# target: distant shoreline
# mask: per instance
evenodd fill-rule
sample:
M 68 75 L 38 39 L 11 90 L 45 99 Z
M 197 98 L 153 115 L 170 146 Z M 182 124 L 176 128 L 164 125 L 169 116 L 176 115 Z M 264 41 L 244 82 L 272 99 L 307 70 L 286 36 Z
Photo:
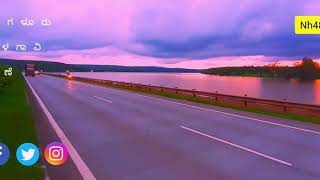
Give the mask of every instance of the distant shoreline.
M 92 71 L 97 72 L 145 72 L 178 73 L 199 73 L 203 70 L 194 69 L 178 68 L 170 68 L 154 66 L 128 66 L 108 65 L 104 65 L 70 64 L 66 64 L 58 62 L 42 61 L 23 60 L 5 59 L 0 59 L 0 64 L 9 65 L 11 65 L 21 70 L 23 70 L 27 64 L 35 64 L 37 70 L 41 70 L 45 72 L 64 72 L 68 71 L 81 72 L 88 72 Z
M 289 79 L 296 78 L 306 80 L 313 80 L 320 79 L 320 66 L 316 61 L 315 63 L 312 59 L 306 58 L 304 58 L 301 62 L 295 66 L 291 67 L 287 66 L 279 66 L 275 65 L 263 66 L 254 66 L 232 67 L 227 67 L 213 68 L 205 70 L 201 73 L 212 75 L 232 76 L 255 77 L 264 77 L 285 79 Z
M 320 78 L 312 79 L 308 80 L 310 79 L 303 79 L 296 77 L 287 78 L 283 77 L 276 77 L 265 75 L 259 76 L 261 75 L 225 75 L 211 74 L 203 73 L 201 74 L 209 75 L 218 76 L 233 77 L 250 77 L 263 78 L 274 79 L 285 80 L 296 79 L 306 81 L 320 80 Z

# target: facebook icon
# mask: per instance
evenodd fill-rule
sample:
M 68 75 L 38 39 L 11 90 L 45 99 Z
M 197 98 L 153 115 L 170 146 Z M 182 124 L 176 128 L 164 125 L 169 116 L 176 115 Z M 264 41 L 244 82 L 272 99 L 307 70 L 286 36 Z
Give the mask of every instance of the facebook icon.
M 9 159 L 10 155 L 10 153 L 9 149 L 5 144 L 1 143 L 0 144 L 0 166 L 4 165 Z

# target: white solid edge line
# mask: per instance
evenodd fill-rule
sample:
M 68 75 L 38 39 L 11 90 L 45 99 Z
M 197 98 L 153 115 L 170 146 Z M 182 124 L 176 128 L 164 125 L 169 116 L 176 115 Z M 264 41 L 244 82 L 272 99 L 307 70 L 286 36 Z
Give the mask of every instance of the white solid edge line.
M 102 98 L 98 96 L 92 96 L 94 97 L 101 100 L 105 101 L 109 103 L 112 103 L 112 101 Z
M 198 131 L 184 126 L 181 126 L 179 127 L 184 129 L 200 135 L 210 138 L 215 140 L 229 145 L 252 153 L 263 157 L 277 162 L 280 163 L 284 164 L 288 166 L 292 166 L 292 164 L 288 162 L 278 159 L 262 153 L 258 152 L 242 146 L 229 142 L 225 140 L 220 139 L 204 133 Z
M 32 92 L 36 98 L 41 107 L 48 119 L 52 127 L 55 131 L 58 136 L 64 145 L 67 147 L 69 154 L 77 168 L 82 177 L 86 180 L 91 180 L 96 179 L 96 178 L 86 164 L 82 159 L 79 154 L 76 150 L 72 144 L 66 136 L 62 130 L 58 125 L 54 119 L 52 115 L 49 111 L 45 106 L 41 99 L 32 87 L 26 77 L 25 79 Z
M 195 106 L 187 104 L 176 102 L 168 100 L 157 98 L 149 96 L 142 95 L 134 93 L 128 92 L 122 90 L 118 90 L 122 92 L 123 92 L 137 96 L 139 96 L 149 98 L 156 100 L 167 102 L 180 105 L 189 107 L 202 110 L 206 110 L 209 111 L 223 114 L 227 115 L 241 118 L 255 121 L 268 124 L 284 127 L 288 128 L 302 131 L 311 133 L 318 134 L 320 135 L 320 132 L 306 129 L 301 128 L 277 123 L 272 122 L 263 120 L 250 117 L 243 116 L 235 114 L 225 112 L 211 109 L 200 107 Z

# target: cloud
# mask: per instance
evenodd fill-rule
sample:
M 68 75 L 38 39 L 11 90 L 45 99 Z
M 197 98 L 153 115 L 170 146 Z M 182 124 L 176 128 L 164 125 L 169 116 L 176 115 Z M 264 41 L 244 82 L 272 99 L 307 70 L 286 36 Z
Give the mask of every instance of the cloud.
M 23 43 L 32 44 L 36 42 L 43 44 L 43 53 L 35 54 L 31 52 L 24 54 L 19 53 L 14 56 L 19 58 L 29 56 L 39 59 L 61 57 L 60 61 L 70 62 L 71 57 L 75 64 L 84 58 L 93 63 L 111 63 L 116 60 L 108 60 L 115 52 L 109 49 L 115 50 L 123 56 L 120 64 L 145 64 L 160 63 L 165 66 L 172 64 L 187 66 L 186 62 L 199 63 L 198 67 L 202 67 L 211 65 L 208 60 L 212 61 L 214 66 L 219 61 L 228 65 L 225 57 L 239 57 L 239 62 L 233 61 L 240 65 L 240 61 L 248 64 L 253 63 L 252 58 L 241 58 L 245 57 L 258 57 L 296 59 L 306 56 L 319 57 L 320 53 L 318 48 L 319 36 L 294 35 L 294 15 L 316 15 L 319 11 L 319 2 L 315 0 L 283 0 L 279 1 L 261 0 L 172 0 L 168 1 L 160 0 L 116 0 L 67 0 L 30 0 L 26 1 L 14 0 L 3 0 L 0 9 L 0 43 L 7 42 L 12 44 Z M 34 27 L 6 26 L 6 20 L 13 17 L 16 23 L 22 18 L 33 18 L 38 24 L 44 17 L 52 20 L 53 26 L 44 28 L 38 25 Z M 3 57 L 12 57 L 14 53 L 1 53 Z M 97 52 L 97 55 L 84 56 L 88 52 Z M 104 49 L 102 55 L 100 49 Z M 140 59 L 144 59 L 143 63 Z
M 0 57 L 6 54 L 6 57 L 15 59 L 28 60 L 40 60 L 60 62 L 70 64 L 95 64 L 110 65 L 133 66 L 158 66 L 172 68 L 180 68 L 201 69 L 205 69 L 214 67 L 233 66 L 259 66 L 271 64 L 275 61 L 283 65 L 292 65 L 299 60 L 294 59 L 290 59 L 275 57 L 270 57 L 261 55 L 253 56 L 231 56 L 215 57 L 203 59 L 191 59 L 171 58 L 169 62 L 168 59 L 145 56 L 129 53 L 125 51 L 111 47 L 104 47 L 102 48 L 91 49 L 81 50 L 63 50 L 43 52 L 36 52 L 18 53 L 13 51 L 5 52 L 0 52 Z

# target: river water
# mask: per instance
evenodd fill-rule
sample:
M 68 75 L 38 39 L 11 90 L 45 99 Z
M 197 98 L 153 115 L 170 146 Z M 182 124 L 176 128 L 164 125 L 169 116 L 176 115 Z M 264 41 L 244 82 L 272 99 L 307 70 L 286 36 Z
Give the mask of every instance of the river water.
M 244 96 L 245 94 L 250 97 L 279 100 L 287 99 L 287 101 L 304 103 L 309 104 L 315 104 L 320 105 L 320 80 L 310 81 L 306 82 L 294 79 L 289 80 L 273 79 L 269 78 L 249 77 L 221 76 L 200 74 L 201 73 L 153 73 L 109 72 L 74 72 L 73 75 L 77 76 L 126 82 L 149 84 L 160 86 L 161 85 L 167 87 L 177 87 L 183 89 L 193 89 L 210 92 L 218 92 L 222 94 L 227 94 L 231 95 Z

